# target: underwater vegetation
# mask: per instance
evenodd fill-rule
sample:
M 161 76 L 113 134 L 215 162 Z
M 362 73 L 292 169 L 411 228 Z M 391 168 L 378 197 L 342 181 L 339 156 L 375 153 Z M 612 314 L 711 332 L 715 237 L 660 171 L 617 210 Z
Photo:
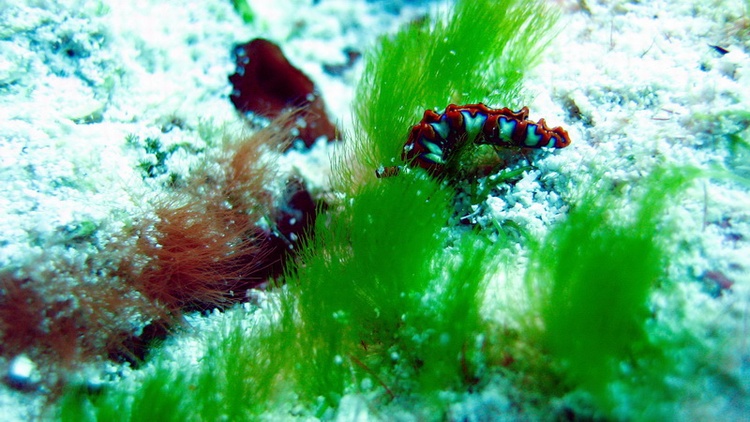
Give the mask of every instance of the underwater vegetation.
M 694 179 L 708 175 L 696 169 L 664 168 L 655 172 L 642 180 L 641 186 L 625 194 L 601 191 L 594 188 L 584 189 L 585 194 L 571 209 L 565 221 L 552 229 L 546 240 L 535 248 L 526 275 L 530 297 L 539 315 L 541 345 L 553 360 L 553 366 L 567 385 L 589 392 L 599 409 L 596 413 L 608 416 L 626 417 L 627 413 L 619 414 L 614 409 L 619 405 L 616 391 L 610 388 L 618 380 L 637 379 L 638 388 L 649 391 L 634 405 L 641 417 L 658 419 L 668 415 L 670 411 L 666 379 L 677 370 L 669 346 L 655 342 L 649 335 L 649 325 L 658 323 L 649 304 L 652 293 L 661 286 L 670 284 L 667 273 L 670 257 L 677 253 L 672 236 L 679 229 L 675 224 L 667 225 L 663 220 L 666 213 Z
M 144 371 L 143 386 L 170 386 L 172 391 L 143 395 L 115 385 L 92 397 L 75 391 L 63 401 L 62 418 L 83 413 L 95 419 L 115 413 L 106 408 L 120 405 L 123 409 L 150 408 L 147 402 L 165 396 L 163 405 L 197 409 L 214 409 L 222 415 L 255 414 L 276 408 L 292 394 L 319 416 L 331 413 L 345 393 L 352 391 L 372 392 L 393 399 L 421 393 L 429 397 L 439 413 L 444 411 L 436 394 L 442 390 L 464 390 L 480 383 L 485 369 L 483 347 L 487 325 L 480 313 L 487 282 L 503 244 L 492 244 L 483 234 L 468 232 L 458 237 L 445 227 L 450 225 L 455 190 L 418 171 L 383 181 L 373 177 L 375 168 L 399 154 L 411 124 L 424 108 L 457 100 L 519 102 L 523 71 L 532 67 L 554 22 L 554 14 L 535 1 L 499 2 L 463 2 L 449 15 L 430 22 L 409 26 L 394 36 L 383 38 L 375 54 L 370 55 L 355 107 L 360 123 L 350 147 L 339 155 L 332 184 L 343 195 L 314 221 L 313 236 L 304 239 L 295 263 L 286 270 L 276 301 L 269 305 L 267 322 L 242 331 L 218 332 L 206 350 L 205 367 L 233 361 L 232 369 L 210 371 L 232 379 L 205 382 L 208 373 L 188 369 L 179 374 L 162 369 L 172 365 L 156 356 Z M 238 335 L 243 341 L 241 350 L 216 346 L 233 344 Z M 215 246 L 233 263 L 232 254 L 223 243 Z M 241 237 L 228 239 L 241 247 L 244 225 L 235 230 Z M 181 306 L 185 300 L 167 290 L 165 295 Z M 438 71 L 441 84 L 429 87 L 422 82 L 436 82 L 435 69 L 455 69 Z M 398 72 L 410 62 L 407 82 Z M 166 274 L 180 274 L 178 266 L 161 270 Z M 234 393 L 217 392 L 217 385 L 224 385 Z M 403 85 L 394 86 L 396 74 Z M 205 301 L 217 302 L 209 293 Z M 449 57 L 453 66 L 442 66 Z M 206 277 L 197 271 L 191 278 Z M 417 50 L 413 39 L 423 42 Z M 487 85 L 495 89 L 489 97 Z M 459 40 L 484 40 L 467 43 Z
M 125 341 L 132 329 L 131 325 L 147 315 L 153 315 L 152 305 L 142 298 L 132 294 L 132 290 L 117 283 L 123 281 L 114 277 L 111 283 L 94 283 L 83 270 L 76 268 L 60 268 L 56 274 L 49 272 L 21 277 L 7 271 L 0 275 L 0 354 L 14 360 L 28 360 L 33 370 L 26 376 L 11 380 L 15 388 L 27 391 L 35 391 L 42 388 L 56 396 L 67 383 L 67 375 L 80 368 L 81 363 L 111 355 L 132 355 Z
M 667 417 L 683 391 L 664 380 L 685 375 L 675 365 L 679 341 L 666 341 L 655 334 L 661 323 L 652 296 L 673 284 L 666 270 L 676 252 L 671 242 L 675 230 L 663 218 L 694 179 L 705 175 L 697 170 L 665 167 L 644 178 L 639 186 L 616 192 L 595 184 L 577 187 L 568 199 L 571 212 L 542 239 L 492 237 L 478 229 L 458 227 L 454 201 L 462 186 L 451 181 L 477 164 L 471 155 L 482 153 L 462 134 L 434 150 L 421 139 L 411 140 L 409 128 L 478 133 L 478 125 L 450 122 L 434 111 L 419 124 L 423 110 L 443 110 L 449 104 L 471 104 L 449 109 L 474 118 L 481 102 L 509 111 L 486 115 L 506 116 L 510 142 L 569 144 L 565 130 L 529 122 L 524 107 L 523 76 L 541 59 L 544 46 L 554 30 L 555 12 L 535 0 L 500 1 L 458 1 L 451 13 L 411 24 L 381 41 L 366 57 L 365 71 L 355 99 L 355 130 L 334 160 L 331 201 L 306 221 L 295 255 L 288 257 L 261 300 L 214 315 L 219 324 L 202 333 L 197 361 L 182 365 L 168 348 L 155 351 L 146 364 L 125 381 L 108 383 L 96 394 L 72 387 L 61 401 L 56 417 L 63 420 L 243 420 L 273 416 L 334 418 L 342 400 L 357 396 L 373 415 L 390 406 L 407 405 L 418 419 L 458 418 L 445 399 L 479 392 L 501 376 L 509 382 L 509 404 L 498 412 L 534 418 L 526 403 L 533 402 L 547 417 L 632 418 L 637 409 L 648 409 L 647 418 Z M 234 166 L 221 190 L 184 210 L 185 221 L 165 216 L 154 222 L 153 240 L 168 232 L 157 221 L 175 221 L 174 245 L 185 244 L 194 252 L 214 234 L 215 259 L 197 266 L 184 257 L 190 279 L 220 281 L 219 285 L 206 285 L 207 295 L 188 298 L 165 287 L 163 297 L 180 309 L 191 303 L 224 307 L 227 295 L 211 295 L 259 269 L 252 265 L 262 243 L 250 222 L 275 205 L 259 193 L 273 168 Z M 167 252 L 163 258 L 154 251 L 156 271 L 179 275 L 183 270 Z M 422 159 L 422 163 L 393 177 L 377 178 L 374 171 Z M 429 167 L 458 158 L 445 179 L 432 177 Z M 510 263 L 524 265 L 521 287 L 497 275 L 513 276 Z M 422 143 L 421 158 L 408 156 L 410 141 Z M 490 306 L 507 313 L 500 322 L 484 312 Z M 495 289 L 509 290 L 488 306 Z M 465 150 L 456 155 L 448 149 L 462 142 Z M 201 272 L 218 268 L 224 279 Z M 259 163 L 253 151 L 243 163 Z M 191 240 L 179 237 L 185 230 L 196 235 Z M 505 183 L 503 176 L 485 183 Z M 210 208 L 228 202 L 230 207 Z
M 284 263 L 293 253 L 310 225 L 315 221 L 316 205 L 304 185 L 292 179 L 285 182 L 277 176 L 272 160 L 291 140 L 284 128 L 290 116 L 281 117 L 278 125 L 256 132 L 253 136 L 224 141 L 207 160 L 192 170 L 192 179 L 169 184 L 169 190 L 147 199 L 151 213 L 125 223 L 123 232 L 105 240 L 100 238 L 96 224 L 83 224 L 64 233 L 65 247 L 72 249 L 91 243 L 94 253 L 85 262 L 57 263 L 55 270 L 40 271 L 33 268 L 5 269 L 0 276 L 0 353 L 9 359 L 23 358 L 32 361 L 35 374 L 27 380 L 14 383 L 23 390 L 48 392 L 53 399 L 82 366 L 92 361 L 108 359 L 118 362 L 129 362 L 134 368 L 142 363 L 153 346 L 163 340 L 172 329 L 181 325 L 184 312 L 229 308 L 233 304 L 247 301 L 247 291 L 281 274 Z M 147 139 L 145 144 L 155 146 L 160 142 L 156 139 Z M 275 184 L 282 188 L 279 194 L 273 193 Z
M 243 300 L 246 290 L 266 281 L 268 267 L 281 260 L 285 250 L 272 247 L 270 230 L 258 227 L 257 222 L 265 218 L 274 222 L 278 198 L 274 198 L 267 189 L 273 183 L 276 173 L 268 159 L 262 157 L 264 148 L 280 149 L 286 147 L 288 134 L 274 125 L 240 142 L 227 142 L 221 156 L 215 158 L 223 174 L 208 174 L 206 169 L 194 169 L 194 182 L 183 187 L 173 196 L 155 198 L 153 221 L 145 220 L 138 228 L 136 261 L 128 263 L 132 285 L 149 299 L 165 307 L 168 312 L 178 314 L 183 311 L 222 308 Z
M 232 0 L 232 4 L 236 11 L 238 15 L 242 18 L 245 23 L 250 24 L 255 20 L 255 14 L 250 6 L 246 0 Z
M 79 392 L 68 393 L 62 404 L 62 420 L 102 420 L 116 409 L 133 409 L 165 409 L 166 420 L 213 420 L 220 416 L 247 417 L 273 411 L 291 412 L 288 400 L 303 402 L 317 417 L 329 417 L 344 393 L 359 392 L 381 403 L 421 396 L 416 413 L 425 416 L 445 415 L 439 392 L 480 389 L 491 374 L 502 373 L 529 390 L 556 396 L 573 390 L 584 391 L 591 397 L 589 405 L 561 410 L 551 406 L 546 411 L 574 412 L 584 417 L 625 417 L 632 409 L 616 409 L 622 399 L 610 385 L 625 382 L 633 395 L 631 406 L 649 410 L 650 419 L 667 415 L 676 392 L 663 382 L 677 372 L 671 344 L 652 339 L 646 332 L 654 320 L 649 311 L 649 293 L 663 284 L 671 230 L 665 230 L 659 218 L 677 195 L 699 172 L 670 171 L 654 175 L 637 198 L 635 215 L 607 214 L 630 197 L 613 194 L 598 194 L 581 197 L 568 219 L 556 226 L 534 252 L 528 270 L 526 300 L 532 304 L 528 312 L 516 315 L 525 329 L 514 334 L 481 316 L 482 299 L 487 293 L 488 269 L 502 265 L 498 257 L 506 245 L 492 244 L 479 234 L 469 232 L 441 253 L 451 235 L 440 230 L 448 217 L 450 191 L 428 179 L 393 178 L 386 189 L 365 189 L 347 213 L 345 221 L 330 221 L 335 230 L 309 241 L 320 249 L 306 248 L 300 258 L 307 264 L 288 276 L 280 300 L 248 313 L 241 308 L 227 312 L 222 323 L 206 335 L 202 364 L 191 370 L 178 370 L 169 356 L 157 354 L 136 385 L 117 387 L 92 396 Z M 404 230 L 400 241 L 412 251 L 408 261 L 400 258 L 403 249 L 385 239 L 392 234 L 372 232 L 394 215 L 371 212 L 388 196 L 403 197 L 416 182 L 422 186 L 422 196 L 405 209 L 391 211 L 413 216 L 426 211 L 438 211 Z M 563 250 L 572 255 L 570 259 L 549 259 Z M 335 241 L 344 233 L 353 235 L 345 245 Z M 388 245 L 383 252 L 369 237 Z M 655 205 L 642 199 L 662 195 Z M 382 265 L 381 258 L 391 258 L 394 265 Z

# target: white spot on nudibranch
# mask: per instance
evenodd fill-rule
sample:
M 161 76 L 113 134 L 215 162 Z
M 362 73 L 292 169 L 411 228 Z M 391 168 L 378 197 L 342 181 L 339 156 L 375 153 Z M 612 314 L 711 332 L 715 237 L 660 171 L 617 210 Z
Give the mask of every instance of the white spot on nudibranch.
M 527 124 L 527 130 L 525 142 L 526 145 L 532 147 L 538 145 L 542 138 L 542 136 L 536 133 L 537 125 L 535 124 Z
M 431 153 L 427 153 L 429 154 L 423 154 L 422 157 L 437 164 L 445 164 L 445 162 L 442 156 L 442 155 Z
M 439 121 L 441 122 L 436 123 L 432 123 L 430 124 L 438 135 L 443 139 L 447 139 L 450 129 L 449 124 L 444 120 Z
M 460 111 L 463 116 L 465 129 L 468 135 L 466 140 L 470 142 L 474 141 L 481 132 L 487 117 L 480 113 L 476 113 L 476 115 L 472 117 L 470 112 L 466 111 Z
M 435 154 L 442 155 L 443 152 L 441 148 L 436 144 L 427 140 L 424 138 L 422 138 L 421 142 L 431 153 Z
M 509 119 L 505 117 L 501 117 L 498 119 L 499 127 L 499 139 L 504 142 L 509 143 L 512 141 L 512 135 L 517 123 L 516 121 Z

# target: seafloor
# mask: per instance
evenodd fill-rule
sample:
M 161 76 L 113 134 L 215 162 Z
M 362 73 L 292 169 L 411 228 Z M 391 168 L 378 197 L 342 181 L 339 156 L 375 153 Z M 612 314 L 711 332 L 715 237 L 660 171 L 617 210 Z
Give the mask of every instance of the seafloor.
M 179 145 L 164 163 L 172 177 L 185 176 L 208 147 L 206 131 L 237 133 L 247 129 L 229 99 L 232 88 L 227 77 L 235 71 L 231 46 L 260 36 L 277 42 L 291 61 L 316 83 L 333 117 L 346 134 L 351 129 L 353 89 L 362 70 L 360 60 L 341 72 L 325 72 L 326 66 L 345 64 L 347 48 L 364 52 L 382 34 L 445 6 L 431 1 L 300 0 L 248 1 L 256 18 L 245 24 L 228 0 L 40 1 L 0 2 L 0 266 L 4 279 L 35 283 L 94 283 L 108 271 L 80 273 L 97 265 L 105 268 L 118 257 L 100 255 L 111 238 L 151 213 L 149 199 L 157 198 L 166 185 L 161 177 L 143 177 L 143 162 L 154 158 L 132 145 L 133 139 L 158 138 L 165 146 Z M 750 111 L 750 6 L 741 0 L 557 1 L 561 15 L 558 35 L 527 82 L 533 101 L 529 104 L 534 120 L 544 116 L 552 125 L 564 125 L 575 143 L 542 159 L 518 181 L 488 200 L 478 223 L 489 227 L 489 220 L 512 222 L 538 237 L 565 216 L 564 200 L 544 187 L 581 185 L 601 177 L 615 186 L 635 185 L 654 168 L 665 163 L 726 171 L 738 180 L 750 176 L 747 148 Z M 684 250 L 671 272 L 689 281 L 679 298 L 655 297 L 654 301 L 677 302 L 675 319 L 716 352 L 710 356 L 689 357 L 697 369 L 695 381 L 697 391 L 674 416 L 677 420 L 743 420 L 750 414 L 750 203 L 747 183 L 705 179 L 696 184 L 672 218 L 679 222 Z M 534 418 L 517 414 L 505 393 L 507 385 L 500 378 L 474 394 L 445 395 L 451 419 L 468 420 Z M 1 347 L 0 372 L 6 375 L 0 387 L 0 420 L 27 420 L 39 415 L 45 392 L 13 382 L 14 357 Z M 410 402 L 375 411 L 354 394 L 343 398 L 340 407 L 325 416 L 345 420 L 410 418 Z M 324 190 L 327 161 L 325 144 L 307 153 L 292 153 L 284 163 Z M 4 281 L 0 306 L 8 307 L 9 291 Z M 193 325 L 209 324 L 210 318 L 195 315 Z M 551 183 L 543 178 L 552 173 L 560 177 Z M 124 320 L 117 329 L 125 329 L 131 322 Z M 628 414 L 638 420 L 637 408 Z

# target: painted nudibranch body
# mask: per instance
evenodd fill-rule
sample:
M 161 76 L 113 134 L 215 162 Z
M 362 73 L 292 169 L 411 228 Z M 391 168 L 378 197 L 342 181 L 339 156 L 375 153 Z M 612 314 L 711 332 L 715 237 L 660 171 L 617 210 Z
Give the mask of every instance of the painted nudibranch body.
M 439 171 L 450 159 L 455 151 L 467 141 L 479 145 L 485 144 L 500 147 L 537 148 L 549 146 L 560 148 L 568 146 L 571 142 L 567 132 L 561 127 L 548 128 L 543 118 L 536 123 L 527 120 L 529 112 L 527 106 L 516 112 L 506 108 L 492 109 L 479 102 L 478 104 L 460 105 L 450 104 L 443 113 L 439 114 L 432 110 L 426 110 L 422 120 L 416 125 L 412 127 L 407 141 L 403 148 L 402 159 L 413 167 L 417 166 L 430 171 Z

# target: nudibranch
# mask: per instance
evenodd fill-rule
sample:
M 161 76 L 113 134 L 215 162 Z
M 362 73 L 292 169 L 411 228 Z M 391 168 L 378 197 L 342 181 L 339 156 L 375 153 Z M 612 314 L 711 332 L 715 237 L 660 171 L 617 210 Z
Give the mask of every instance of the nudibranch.
M 496 148 L 510 147 L 521 148 L 538 148 L 547 147 L 564 148 L 571 143 L 568 133 L 561 127 L 548 128 L 543 118 L 535 123 L 528 120 L 529 110 L 526 106 L 515 112 L 507 108 L 493 109 L 481 103 L 461 105 L 451 104 L 440 114 L 432 110 L 426 110 L 421 121 L 412 127 L 403 149 L 401 159 L 411 166 L 423 168 L 433 174 L 441 172 L 457 151 L 470 143 L 477 145 L 490 145 Z M 398 167 L 382 167 L 375 172 L 378 177 L 388 177 L 398 173 Z

